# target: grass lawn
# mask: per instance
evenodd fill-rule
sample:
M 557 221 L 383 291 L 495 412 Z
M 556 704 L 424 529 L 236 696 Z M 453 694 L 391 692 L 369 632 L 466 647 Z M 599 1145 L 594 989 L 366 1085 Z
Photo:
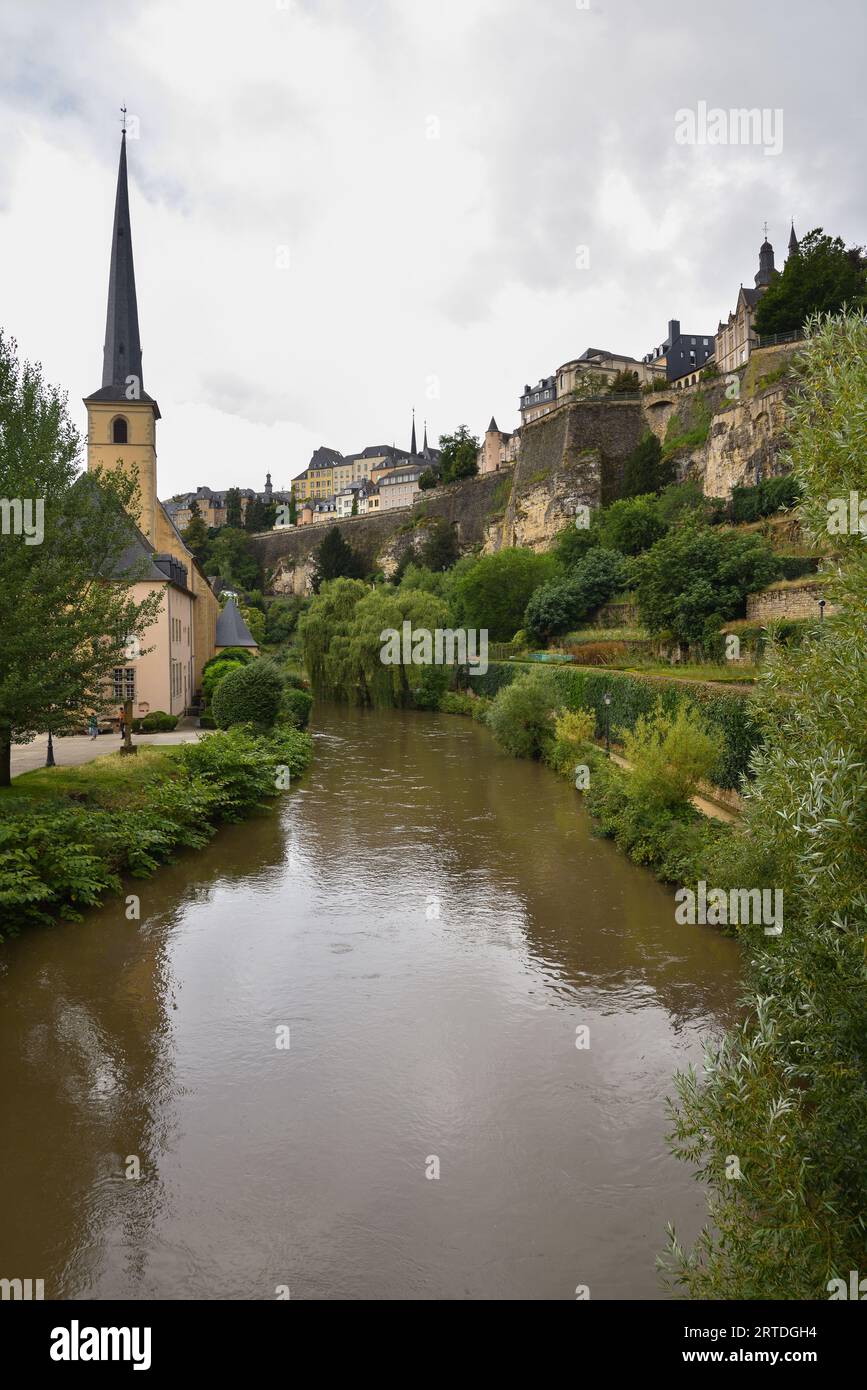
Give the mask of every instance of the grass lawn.
M 16 802 L 38 800 L 48 802 L 63 798 L 108 809 L 134 806 L 143 800 L 143 792 L 156 780 L 163 780 L 184 745 L 165 745 L 158 747 L 139 746 L 138 754 L 124 757 L 118 752 L 107 754 L 80 766 L 36 769 L 14 778 L 11 787 L 0 789 L 0 807 L 14 809 Z

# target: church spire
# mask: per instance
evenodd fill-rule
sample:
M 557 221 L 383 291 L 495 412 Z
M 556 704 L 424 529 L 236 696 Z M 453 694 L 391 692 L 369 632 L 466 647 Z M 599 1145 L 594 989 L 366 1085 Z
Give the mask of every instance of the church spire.
M 143 390 L 142 361 L 131 237 L 127 174 L 126 131 L 125 126 L 122 133 L 112 238 L 101 395 L 103 399 L 148 399 Z
M 412 416 L 412 424 L 411 445 L 410 452 L 412 456 L 416 456 L 417 452 L 415 420 L 415 413 L 413 407 Z
M 788 253 L 790 256 L 797 253 L 799 249 L 799 244 L 795 233 L 793 220 L 792 218 L 791 230 L 788 245 Z
M 427 435 L 427 422 L 425 419 L 424 424 L 424 434 L 422 454 L 427 459 L 429 452 L 428 440 Z

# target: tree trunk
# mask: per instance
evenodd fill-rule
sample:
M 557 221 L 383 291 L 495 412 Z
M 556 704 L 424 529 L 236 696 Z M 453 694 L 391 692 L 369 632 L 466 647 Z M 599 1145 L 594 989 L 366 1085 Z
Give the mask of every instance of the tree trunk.
M 0 787 L 11 786 L 11 736 L 9 731 L 0 729 Z

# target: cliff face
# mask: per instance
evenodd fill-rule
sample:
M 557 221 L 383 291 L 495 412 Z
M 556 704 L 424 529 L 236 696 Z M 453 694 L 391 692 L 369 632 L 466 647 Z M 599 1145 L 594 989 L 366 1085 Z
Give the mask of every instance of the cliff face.
M 498 536 L 489 532 L 486 549 L 517 545 L 539 550 L 547 549 L 559 530 L 574 520 L 579 504 L 594 508 L 617 497 L 625 461 L 645 431 L 640 402 L 613 400 L 569 403 L 524 427 L 511 495 Z
M 708 496 L 727 497 L 735 485 L 749 485 L 785 470 L 779 453 L 785 445 L 785 400 L 793 380 L 784 373 L 795 346 L 757 351 L 743 371 L 684 390 L 649 394 L 636 400 L 571 401 L 523 428 L 519 460 L 515 465 L 425 493 L 416 506 L 314 526 L 276 531 L 253 538 L 270 593 L 308 593 L 314 556 L 327 529 L 334 523 L 371 569 L 390 575 L 406 552 L 417 548 L 427 523 L 439 516 L 455 527 L 462 550 L 480 547 L 488 553 L 513 545 L 541 551 L 550 547 L 563 527 L 573 522 L 579 505 L 596 508 L 618 497 L 626 459 L 648 429 L 672 450 L 677 479 L 695 478 Z
M 700 442 L 683 445 L 674 452 L 678 480 L 690 478 L 700 482 L 706 495 L 727 498 L 734 486 L 748 486 L 785 471 L 780 455 L 785 446 L 785 402 L 794 381 L 785 372 L 798 343 L 755 351 L 745 369 L 696 387 L 643 397 L 642 406 L 646 426 L 666 445 L 691 435 L 701 437 Z
M 415 548 L 423 537 L 425 522 L 441 517 L 455 527 L 462 549 L 485 545 L 490 525 L 503 515 L 511 489 L 513 468 L 465 480 L 424 494 L 414 508 L 397 508 L 368 516 L 351 517 L 319 525 L 276 530 L 251 537 L 263 572 L 266 590 L 272 594 L 308 594 L 315 554 L 326 532 L 335 524 L 345 539 L 363 558 L 370 571 L 381 568 L 387 576 L 392 573 L 404 551 Z

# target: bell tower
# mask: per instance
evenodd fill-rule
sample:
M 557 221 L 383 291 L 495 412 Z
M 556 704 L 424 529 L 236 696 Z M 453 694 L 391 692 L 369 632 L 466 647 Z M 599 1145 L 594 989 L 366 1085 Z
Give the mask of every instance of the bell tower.
M 130 222 L 127 170 L 125 115 L 124 111 L 110 260 L 108 298 L 101 387 L 84 400 L 88 417 L 87 464 L 89 472 L 98 466 L 106 470 L 122 467 L 138 471 L 140 514 L 138 520 L 139 527 L 154 546 L 157 540 L 156 421 L 161 417 L 157 403 L 144 389 Z

